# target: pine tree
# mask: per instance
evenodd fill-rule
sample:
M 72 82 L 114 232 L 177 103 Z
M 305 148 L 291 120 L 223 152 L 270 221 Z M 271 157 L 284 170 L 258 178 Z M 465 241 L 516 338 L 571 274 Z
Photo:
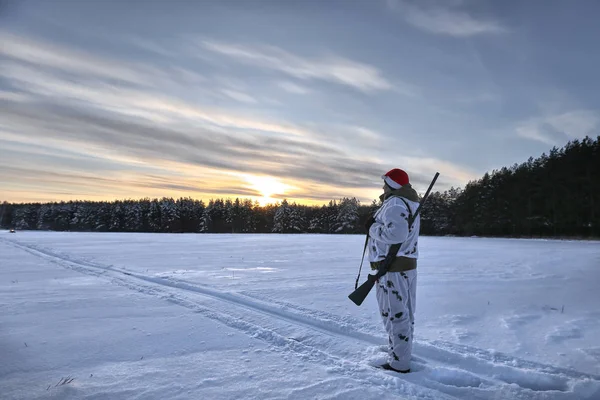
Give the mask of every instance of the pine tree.
M 179 226 L 181 227 L 181 231 L 190 233 L 193 232 L 199 232 L 200 228 L 202 212 L 204 207 L 202 206 L 200 212 L 198 212 L 199 202 L 196 201 L 190 198 L 181 198 L 176 201 L 177 213 L 179 216 Z
M 291 230 L 291 209 L 286 199 L 284 199 L 279 207 L 278 207 L 274 217 L 273 226 L 272 232 L 277 233 L 289 233 Z
M 328 210 L 327 206 L 323 205 L 319 209 L 313 210 L 309 219 L 308 231 L 312 233 L 327 233 L 327 220 Z
M 71 218 L 69 222 L 70 230 L 78 231 L 82 231 L 84 230 L 82 226 L 81 217 L 81 211 L 83 208 L 83 206 L 81 202 L 72 202 L 71 205 Z
M 15 208 L 14 220 L 14 224 L 16 229 L 23 230 L 35 229 L 36 223 L 38 218 L 36 212 L 35 219 L 34 216 L 35 206 L 31 204 L 24 204 Z
M 194 201 L 192 218 L 192 222 L 191 224 L 192 228 L 192 232 L 204 232 L 204 219 L 203 219 L 205 211 L 205 203 L 201 200 L 199 201 Z
M 53 223 L 54 217 L 52 214 L 52 208 L 51 204 L 42 204 L 39 210 L 37 222 L 36 229 L 41 230 L 48 230 L 53 229 Z
M 233 203 L 229 199 L 226 204 L 227 214 L 227 221 L 231 228 L 231 233 L 239 233 L 243 231 L 244 216 L 243 214 L 242 205 L 238 197 Z
M 162 210 L 158 199 L 151 200 L 147 218 L 148 220 L 148 224 L 150 232 L 162 232 L 162 215 L 161 217 Z
M 142 230 L 143 224 L 142 220 L 143 218 L 141 202 L 130 201 L 126 201 L 123 203 L 124 213 L 124 230 L 130 232 L 139 232 Z
M 180 222 L 180 218 L 178 214 L 178 208 L 173 198 L 169 198 L 163 197 L 160 202 L 160 208 L 161 224 L 160 224 L 162 232 L 181 232 Z
M 343 198 L 339 205 L 338 212 L 336 220 L 336 226 L 335 233 L 354 233 L 358 232 L 359 213 L 359 209 L 360 203 L 356 198 Z
M 306 228 L 305 211 L 305 207 L 293 203 L 290 208 L 291 208 L 290 217 L 290 229 L 292 233 L 300 233 L 305 232 Z
M 323 220 L 324 228 L 326 233 L 333 233 L 338 229 L 337 222 L 337 217 L 339 210 L 339 208 L 335 200 L 329 202 L 326 213 L 324 216 L 324 222 Z
M 0 227 L 5 228 L 12 228 L 13 224 L 14 206 L 6 201 L 4 201 L 0 207 Z
M 86 231 L 92 231 L 95 225 L 96 211 L 97 206 L 96 203 L 90 202 L 82 202 L 77 209 L 75 218 L 76 216 L 78 223 L 79 229 Z
M 213 224 L 211 215 L 213 214 L 214 205 L 214 201 L 211 199 L 208 204 L 208 205 L 205 209 L 202 218 L 202 223 L 201 232 L 206 233 L 213 232 Z
M 256 210 L 259 208 L 258 203 L 254 204 L 249 199 L 245 199 L 242 204 L 240 213 L 241 225 L 241 231 L 245 233 L 253 233 L 257 231 L 257 225 Z
M 125 210 L 121 201 L 117 201 L 112 204 L 111 220 L 109 226 L 109 230 L 113 232 L 120 232 L 124 231 L 126 226 L 125 223 Z
M 153 232 L 150 225 L 151 205 L 151 200 L 148 198 L 144 198 L 139 201 L 140 223 L 140 232 Z

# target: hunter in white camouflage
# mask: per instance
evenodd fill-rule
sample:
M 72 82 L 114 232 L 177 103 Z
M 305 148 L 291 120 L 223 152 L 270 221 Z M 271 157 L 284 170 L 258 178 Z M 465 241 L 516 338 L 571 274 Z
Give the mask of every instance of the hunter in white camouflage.
M 378 269 L 378 264 L 385 258 L 392 244 L 402 243 L 387 274 L 380 278 L 376 286 L 377 299 L 385 328 L 389 336 L 388 363 L 381 367 L 401 372 L 409 372 L 414 329 L 414 315 L 416 303 L 418 240 L 420 225 L 420 219 L 418 215 L 410 227 L 409 222 L 419 206 L 417 192 L 410 186 L 408 175 L 400 169 L 393 169 L 384 175 L 384 193 L 381 198 L 383 203 L 368 223 L 369 237 L 369 259 L 372 269 Z

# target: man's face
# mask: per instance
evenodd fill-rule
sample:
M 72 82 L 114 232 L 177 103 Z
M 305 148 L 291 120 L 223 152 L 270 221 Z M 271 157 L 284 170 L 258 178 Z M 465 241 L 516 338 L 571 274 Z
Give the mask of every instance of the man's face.
M 392 190 L 388 185 L 384 183 L 383 186 L 384 194 L 390 193 Z

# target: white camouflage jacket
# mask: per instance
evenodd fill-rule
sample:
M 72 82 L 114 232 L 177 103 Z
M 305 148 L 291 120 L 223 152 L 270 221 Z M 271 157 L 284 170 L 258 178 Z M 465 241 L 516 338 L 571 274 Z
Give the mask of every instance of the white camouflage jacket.
M 414 221 L 411 229 L 409 229 L 408 220 L 410 214 L 406 206 L 407 203 L 413 215 L 417 210 L 419 203 L 408 199 L 404 197 L 400 198 L 392 194 L 392 196 L 387 198 L 374 215 L 375 221 L 371 226 L 369 230 L 369 239 L 368 243 L 369 253 L 369 261 L 374 262 L 384 260 L 391 245 L 398 243 L 402 243 L 397 255 L 417 259 L 419 254 L 418 247 L 418 240 L 420 228 L 420 215 Z M 411 187 L 410 190 L 416 195 L 408 197 L 417 198 L 416 193 Z

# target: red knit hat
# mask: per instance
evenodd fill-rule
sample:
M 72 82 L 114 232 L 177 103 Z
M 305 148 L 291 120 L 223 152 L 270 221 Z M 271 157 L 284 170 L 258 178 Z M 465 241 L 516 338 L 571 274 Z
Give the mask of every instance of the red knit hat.
M 398 189 L 405 185 L 409 183 L 409 177 L 407 173 L 403 170 L 395 168 L 389 171 L 385 174 L 382 177 L 387 185 L 394 189 Z

